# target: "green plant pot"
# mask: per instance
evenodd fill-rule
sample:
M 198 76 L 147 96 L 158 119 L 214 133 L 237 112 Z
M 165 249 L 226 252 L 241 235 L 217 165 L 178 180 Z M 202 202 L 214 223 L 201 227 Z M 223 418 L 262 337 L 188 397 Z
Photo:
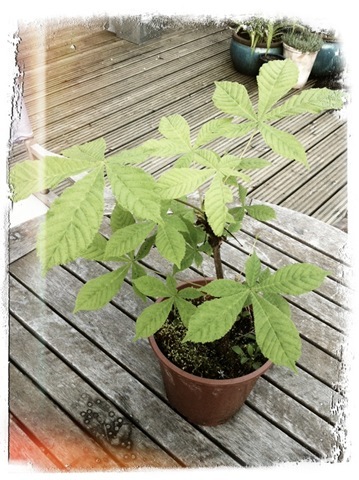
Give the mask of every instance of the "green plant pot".
M 339 74 L 344 70 L 345 64 L 342 52 L 341 53 L 342 48 L 341 43 L 332 41 L 334 42 L 325 42 L 320 51 L 319 51 L 311 71 L 311 77 L 322 77 Z
M 260 44 L 252 51 L 249 40 L 236 33 L 234 33 L 231 40 L 230 51 L 230 55 L 234 66 L 237 71 L 246 75 L 253 76 L 257 75 L 262 64 L 260 60 L 260 56 L 266 53 L 267 49 L 265 44 Z M 282 55 L 282 45 L 281 41 L 273 44 L 268 51 L 269 54 Z

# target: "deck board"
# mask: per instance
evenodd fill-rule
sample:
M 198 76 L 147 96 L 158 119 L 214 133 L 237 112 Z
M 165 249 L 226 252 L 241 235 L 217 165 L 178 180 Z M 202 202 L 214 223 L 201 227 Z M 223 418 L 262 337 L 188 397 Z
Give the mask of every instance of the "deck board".
M 46 452 L 52 452 L 57 463 L 74 470 L 88 467 L 79 450 L 69 452 L 55 452 L 48 440 L 61 426 L 47 420 L 60 414 L 66 418 L 62 426 L 67 430 L 62 447 L 66 446 L 69 432 L 74 429 L 76 435 L 88 435 L 97 444 L 90 460 L 96 462 L 99 450 L 107 459 L 98 463 L 104 469 L 114 461 L 118 469 L 145 466 L 163 467 L 268 466 L 286 462 L 334 460 L 343 447 L 335 433 L 342 420 L 343 398 L 341 388 L 343 378 L 342 355 L 346 337 L 346 303 L 349 293 L 342 278 L 340 257 L 345 260 L 346 234 L 328 225 L 287 209 L 277 208 L 278 219 L 259 226 L 250 218 L 246 219 L 239 243 L 234 240 L 223 246 L 227 277 L 239 275 L 255 237 L 262 229 L 268 243 L 257 240 L 257 254 L 269 268 L 276 269 L 284 262 L 311 260 L 326 268 L 332 267 L 332 274 L 318 291 L 291 301 L 293 318 L 302 336 L 302 354 L 296 374 L 280 367 L 273 367 L 261 378 L 244 406 L 229 422 L 216 427 L 196 427 L 188 423 L 168 405 L 156 360 L 147 341 L 133 341 L 135 321 L 145 305 L 134 296 L 130 286 L 131 278 L 127 279 L 124 288 L 109 305 L 98 311 L 73 313 L 76 295 L 83 283 L 97 275 L 110 271 L 116 266 L 112 262 L 100 263 L 81 260 L 51 270 L 45 278 L 41 276 L 35 249 L 35 232 L 40 219 L 19 225 L 11 231 L 10 300 L 11 321 L 10 354 L 13 386 L 10 391 L 17 397 L 12 400 L 12 414 L 20 418 L 26 431 L 32 431 Z M 93 404 L 100 399 L 103 414 L 117 413 L 123 420 L 122 440 L 101 437 L 101 430 L 90 421 L 86 424 L 82 414 L 89 400 Z M 213 263 L 205 260 L 202 272 L 192 267 L 181 274 L 188 279 L 213 274 Z M 145 262 L 153 269 L 171 269 L 153 250 Z M 37 402 L 34 408 L 26 396 L 15 393 L 30 382 L 32 387 L 26 391 Z M 317 234 L 314 226 L 320 228 L 329 245 L 328 249 Z M 102 231 L 105 236 L 109 233 L 109 221 L 105 217 Z M 332 297 L 334 285 L 340 286 L 336 298 Z M 47 405 L 49 415 L 40 408 Z M 131 441 L 129 450 L 126 441 Z
M 135 146 L 147 139 L 157 135 L 158 122 L 162 116 L 177 113 L 183 114 L 195 133 L 203 122 L 218 115 L 211 98 L 216 80 L 238 81 L 245 84 L 253 101 L 257 98 L 255 79 L 236 73 L 231 63 L 229 53 L 231 30 L 221 25 L 191 25 L 175 30 L 166 31 L 159 37 L 138 46 L 123 40 L 104 29 L 105 21 L 99 21 L 88 24 L 68 25 L 44 27 L 36 33 L 29 28 L 24 32 L 18 55 L 19 65 L 25 70 L 24 93 L 36 140 L 56 153 L 75 143 L 87 142 L 102 136 L 106 139 L 109 153 Z M 306 115 L 298 119 L 285 119 L 277 124 L 295 135 L 305 143 L 312 168 L 308 172 L 295 168 L 293 177 L 292 164 L 268 152 L 259 140 L 254 139 L 250 153 L 273 160 L 273 167 L 254 174 L 253 197 L 295 209 L 331 224 L 344 226 L 347 214 L 346 167 L 346 136 L 345 121 L 335 114 L 327 113 L 319 116 Z M 241 153 L 245 138 L 236 142 L 220 141 L 218 145 L 220 149 L 230 148 L 233 153 Z M 145 167 L 157 176 L 167 168 L 172 159 L 159 162 L 153 162 Z M 27 157 L 23 145 L 17 145 L 11 151 L 10 165 Z M 324 161 L 321 157 L 324 150 L 326 168 L 317 171 Z M 317 194 L 308 196 L 308 191 L 314 189 Z M 306 87 L 316 86 L 312 79 Z M 340 171 L 340 178 L 335 178 L 335 171 Z

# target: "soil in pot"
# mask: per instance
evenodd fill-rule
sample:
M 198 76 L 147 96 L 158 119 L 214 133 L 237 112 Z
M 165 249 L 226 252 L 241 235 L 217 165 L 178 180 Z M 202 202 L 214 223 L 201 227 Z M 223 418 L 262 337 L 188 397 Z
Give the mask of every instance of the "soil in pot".
M 267 360 L 261 353 L 255 341 L 253 317 L 248 307 L 225 337 L 213 342 L 203 344 L 190 342 L 182 343 L 186 330 L 176 310 L 172 311 L 166 323 L 155 336 L 157 344 L 162 352 L 174 365 L 191 374 L 201 377 L 212 379 L 226 379 L 235 378 L 246 375 L 261 367 Z
M 244 315 L 243 322 L 236 322 L 235 326 L 224 338 L 214 342 L 203 344 L 189 342 L 181 343 L 185 333 L 185 329 L 179 319 L 178 312 L 174 310 L 163 327 L 153 336 L 149 338 L 150 344 L 159 362 L 167 397 L 171 406 L 191 422 L 200 425 L 214 426 L 226 422 L 240 409 L 260 376 L 272 366 L 272 362 L 264 358 L 259 351 L 253 337 L 253 320 L 250 308 Z M 199 286 L 208 284 L 212 279 L 203 278 L 195 280 L 190 283 L 183 283 L 177 288 L 182 289 L 195 284 Z M 240 348 L 242 355 L 238 355 L 232 347 Z

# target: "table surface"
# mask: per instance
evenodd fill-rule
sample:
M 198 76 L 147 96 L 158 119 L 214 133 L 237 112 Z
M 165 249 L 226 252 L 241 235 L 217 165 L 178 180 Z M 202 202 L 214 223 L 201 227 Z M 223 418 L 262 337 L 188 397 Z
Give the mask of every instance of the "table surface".
M 10 231 L 10 394 L 10 461 L 29 462 L 41 469 L 76 471 L 103 470 L 144 467 L 173 468 L 177 467 L 262 466 L 309 460 L 339 462 L 345 448 L 343 383 L 344 377 L 342 358 L 349 315 L 350 287 L 350 268 L 346 252 L 347 234 L 308 216 L 276 206 L 277 220 L 263 224 L 246 217 L 238 242 L 233 239 L 222 246 L 226 277 L 238 276 L 253 245 L 264 264 L 273 269 L 297 261 L 314 262 L 332 273 L 317 291 L 290 300 L 293 318 L 302 336 L 302 355 L 298 363 L 298 375 L 282 367 L 275 366 L 259 379 L 243 408 L 226 424 L 215 427 L 201 427 L 190 424 L 168 405 L 161 380 L 159 366 L 146 339 L 133 342 L 135 320 L 145 305 L 131 292 L 129 281 L 108 306 L 98 311 L 73 314 L 76 295 L 85 281 L 111 269 L 114 265 L 81 260 L 51 270 L 45 278 L 41 274 L 35 248 L 35 236 L 41 217 L 17 226 Z M 154 249 L 147 263 L 153 268 L 164 267 Z M 213 277 L 213 263 L 208 259 L 203 263 L 202 274 Z M 180 279 L 199 277 L 199 271 L 190 268 L 180 274 Z M 109 234 L 109 222 L 105 216 L 102 233 Z

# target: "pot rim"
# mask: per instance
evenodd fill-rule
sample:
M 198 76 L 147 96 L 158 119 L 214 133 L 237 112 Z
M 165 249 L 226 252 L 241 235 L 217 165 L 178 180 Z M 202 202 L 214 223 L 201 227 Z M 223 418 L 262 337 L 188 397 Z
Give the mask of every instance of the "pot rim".
M 304 55 L 302 54 L 310 55 L 308 56 L 316 54 L 320 51 L 320 49 L 314 52 L 310 52 L 306 51 L 304 52 L 293 47 L 283 42 L 283 48 L 285 48 L 292 52 L 298 53 Z
M 176 373 L 192 381 L 203 385 L 203 384 L 215 386 L 225 386 L 248 381 L 261 375 L 270 368 L 274 364 L 268 359 L 262 366 L 250 373 L 245 375 L 228 379 L 212 379 L 195 375 L 187 372 L 178 367 L 169 360 L 162 352 L 158 346 L 153 334 L 149 338 L 149 342 L 158 359 L 170 369 Z M 201 277 L 192 280 L 179 282 L 177 288 L 180 289 L 186 288 L 190 284 L 194 284 L 205 285 L 215 278 Z M 164 298 L 160 298 L 156 300 L 156 303 L 161 302 Z

